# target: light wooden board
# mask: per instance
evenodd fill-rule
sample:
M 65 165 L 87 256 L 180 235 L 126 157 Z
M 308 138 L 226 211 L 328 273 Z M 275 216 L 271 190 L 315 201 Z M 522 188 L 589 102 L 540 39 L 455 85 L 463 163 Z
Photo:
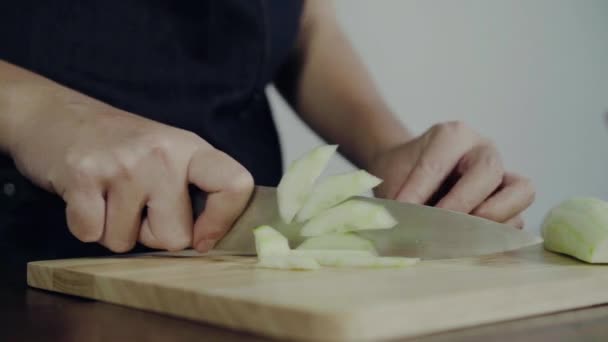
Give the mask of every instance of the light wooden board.
M 570 258 L 544 251 L 539 244 L 516 251 L 474 258 L 426 261 L 406 269 L 324 269 L 312 272 L 271 270 L 255 268 L 255 258 L 217 255 L 190 257 L 175 255 L 146 255 L 140 256 L 78 259 L 34 262 L 28 265 L 28 284 L 34 287 L 110 302 L 281 338 L 345 341 L 416 336 L 436 332 L 598 304 L 608 302 L 608 268 L 603 265 L 588 265 Z

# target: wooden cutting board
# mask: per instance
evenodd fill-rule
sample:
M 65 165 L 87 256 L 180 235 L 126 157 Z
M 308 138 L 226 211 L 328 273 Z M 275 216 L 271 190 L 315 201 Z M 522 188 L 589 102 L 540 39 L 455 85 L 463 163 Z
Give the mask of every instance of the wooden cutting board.
M 516 251 L 474 258 L 426 261 L 405 269 L 324 269 L 317 271 L 284 271 L 255 268 L 255 258 L 217 255 L 190 257 L 194 253 L 144 255 L 32 262 L 28 266 L 28 282 L 31 286 L 220 325 L 281 338 L 336 340 L 370 339 L 407 337 L 608 302 L 608 268 L 602 265 L 590 265 L 543 250 L 541 244 Z

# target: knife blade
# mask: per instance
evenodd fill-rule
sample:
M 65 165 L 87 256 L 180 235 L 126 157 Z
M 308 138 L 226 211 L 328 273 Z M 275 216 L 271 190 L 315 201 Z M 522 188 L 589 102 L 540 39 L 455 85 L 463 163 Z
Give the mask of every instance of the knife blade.
M 467 214 L 428 206 L 403 203 L 397 201 L 377 198 L 358 196 L 357 198 L 384 206 L 399 223 L 391 229 L 360 231 L 356 233 L 371 241 L 381 256 L 397 256 L 418 257 L 422 259 L 439 259 L 469 257 L 507 251 L 541 243 L 542 238 L 510 226 Z M 246 208 L 230 230 L 215 246 L 214 250 L 242 255 L 255 255 L 255 245 L 252 229 L 260 225 L 270 225 L 287 237 L 292 249 L 305 239 L 298 234 L 303 223 L 286 224 L 280 217 L 278 210 L 276 188 L 257 186 Z M 194 215 L 198 216 L 204 209 L 205 195 L 199 191 L 191 191 Z

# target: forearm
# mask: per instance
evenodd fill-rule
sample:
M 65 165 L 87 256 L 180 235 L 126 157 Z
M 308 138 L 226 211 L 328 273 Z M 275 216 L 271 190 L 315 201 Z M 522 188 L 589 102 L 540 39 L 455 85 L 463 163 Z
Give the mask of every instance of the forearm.
M 291 104 L 303 121 L 327 141 L 339 144 L 342 153 L 357 166 L 366 168 L 377 153 L 409 140 L 412 136 L 390 110 L 379 94 L 370 76 L 346 37 L 339 27 L 332 9 L 326 0 L 307 0 L 304 13 L 296 53 L 286 69 L 282 71 L 277 83 L 278 88 Z
M 0 60 L 0 152 L 12 155 L 15 151 L 20 142 L 23 128 L 36 122 L 36 116 L 41 115 L 49 116 L 53 112 L 49 109 L 49 105 L 64 105 L 77 102 L 86 96 L 63 86 L 47 78 L 14 65 Z
M 18 130 L 25 118 L 28 106 L 35 102 L 36 93 L 40 93 L 41 88 L 52 88 L 53 82 L 43 77 L 30 72 L 16 66 L 0 60 L 0 152 L 8 154 L 11 154 L 14 146 Z

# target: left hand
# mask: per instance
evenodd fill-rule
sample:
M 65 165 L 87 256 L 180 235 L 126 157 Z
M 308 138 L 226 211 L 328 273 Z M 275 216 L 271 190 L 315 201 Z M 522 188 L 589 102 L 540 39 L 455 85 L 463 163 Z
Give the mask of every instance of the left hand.
M 449 122 L 433 126 L 423 134 L 409 141 L 377 155 L 370 168 L 370 172 L 383 179 L 383 183 L 376 188 L 375 194 L 379 197 L 384 197 L 410 203 L 434 205 L 441 208 L 467 213 L 522 228 L 524 224 L 520 214 L 534 201 L 535 192 L 530 180 L 516 174 L 505 171 L 499 153 L 491 142 L 459 122 Z

